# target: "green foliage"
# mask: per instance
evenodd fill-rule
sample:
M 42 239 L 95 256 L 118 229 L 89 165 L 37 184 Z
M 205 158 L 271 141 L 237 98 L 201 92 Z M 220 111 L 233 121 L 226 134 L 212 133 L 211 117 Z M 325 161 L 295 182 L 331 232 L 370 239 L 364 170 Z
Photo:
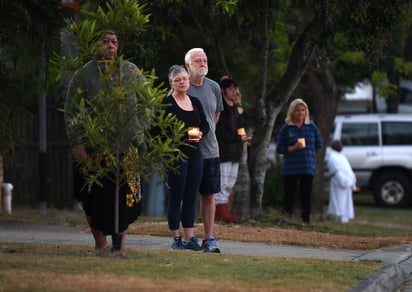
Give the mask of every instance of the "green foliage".
M 97 30 L 111 28 L 119 32 L 120 39 L 124 39 L 128 36 L 140 33 L 146 30 L 149 19 L 149 15 L 144 12 L 146 8 L 144 4 L 142 5 L 136 0 L 124 0 L 118 1 L 112 0 L 104 2 L 104 5 L 99 5 L 95 11 L 89 9 L 88 5 L 82 12 L 87 19 L 94 21 L 98 24 Z
M 334 36 L 336 32 L 343 34 L 347 38 L 348 50 L 363 51 L 366 59 L 372 66 L 377 64 L 381 58 L 385 57 L 385 51 L 391 40 L 391 28 L 402 20 L 406 10 L 407 1 L 399 0 L 394 1 L 389 4 L 387 0 L 372 0 L 358 1 L 354 0 L 342 1 L 333 0 L 327 2 L 327 5 L 319 6 L 320 15 L 319 24 L 324 26 L 320 28 L 323 32 L 325 37 Z
M 395 58 L 395 70 L 401 74 L 406 75 L 412 74 L 412 62 L 409 62 L 402 58 L 398 58 Z
M 173 115 L 166 115 L 164 109 L 165 105 L 161 104 L 167 90 L 153 85 L 156 77 L 153 72 L 144 74 L 145 81 L 141 82 L 137 79 L 128 87 L 116 86 L 100 91 L 95 98 L 87 99 L 83 97 L 83 92 L 79 91 L 72 101 L 79 100 L 78 111 L 72 115 L 66 111 L 69 134 L 78 138 L 89 152 L 85 159 L 78 163 L 86 177 L 87 182 L 90 188 L 93 184 L 100 184 L 99 179 L 112 173 L 116 173 L 118 168 L 125 170 L 120 179 L 121 183 L 127 180 L 127 176 L 131 174 L 135 177 L 140 176 L 147 180 L 152 174 L 165 175 L 167 171 L 174 171 L 173 162 L 178 159 L 183 160 L 187 157 L 178 149 L 183 143 L 186 132 L 184 124 Z M 139 142 L 132 144 L 128 144 L 129 139 L 124 137 L 123 128 L 136 135 L 133 140 Z M 160 128 L 161 135 L 153 136 L 150 130 L 154 127 Z M 130 103 L 130 91 L 137 96 L 134 102 Z M 138 117 L 139 123 L 129 122 Z
M 0 94 L 1 98 L 0 115 L 0 154 L 7 149 L 13 149 L 17 141 L 21 142 L 24 138 L 22 133 L 26 123 L 37 109 L 39 90 L 45 84 L 40 84 L 38 76 L 43 72 L 40 62 L 41 51 L 47 56 L 51 49 L 59 41 L 60 30 L 65 24 L 64 17 L 70 16 L 70 11 L 57 5 L 56 1 L 50 0 L 34 0 L 30 1 L 20 0 L 0 1 Z
M 100 30 L 106 28 L 110 28 L 115 30 L 120 39 L 119 48 L 120 53 L 124 55 L 127 59 L 136 64 L 141 68 L 154 68 L 160 63 L 159 58 L 159 43 L 162 38 L 161 33 L 153 33 L 154 22 L 150 14 L 150 5 L 157 5 L 159 1 L 125 0 L 113 0 L 105 1 L 102 0 L 98 1 L 86 1 L 82 8 L 80 17 L 82 21 L 88 20 L 96 23 L 96 30 Z M 157 68 L 157 72 L 162 71 Z M 170 4 L 167 8 L 170 10 Z
M 78 109 L 74 111 L 65 111 L 69 135 L 77 138 L 88 151 L 88 155 L 78 163 L 86 177 L 89 188 L 94 184 L 100 185 L 100 178 L 112 173 L 118 175 L 115 179 L 121 183 L 128 181 L 130 177 L 140 177 L 146 180 L 153 174 L 164 175 L 169 171 L 174 171 L 174 162 L 186 158 L 179 148 L 185 143 L 186 130 L 182 122 L 172 115 L 166 115 L 164 110 L 165 106 L 162 102 L 167 93 L 162 83 L 155 85 L 157 78 L 154 70 L 147 72 L 141 70 L 142 76 L 133 79 L 126 87 L 121 74 L 118 81 L 113 84 L 109 71 L 101 76 L 102 88 L 93 98 L 87 97 L 80 89 L 70 102 Z M 125 0 L 121 1 L 108 1 L 104 7 L 98 6 L 95 12 L 82 10 L 81 21 L 77 23 L 70 23 L 67 30 L 70 35 L 76 36 L 79 56 L 63 58 L 56 52 L 51 62 L 50 72 L 54 72 L 55 81 L 70 77 L 75 70 L 79 68 L 91 58 L 99 48 L 96 41 L 103 30 L 109 27 L 115 29 L 120 41 L 128 34 L 136 34 L 145 30 L 145 26 L 149 16 L 142 14 L 144 6 L 139 6 L 137 1 Z M 120 57 L 113 66 L 117 66 L 120 71 L 123 57 Z M 160 129 L 160 135 L 151 134 L 154 127 Z M 124 131 L 131 132 L 132 136 L 124 135 Z M 120 174 L 119 170 L 123 168 L 124 172 Z
M 396 94 L 398 88 L 396 84 L 388 83 L 386 78 L 386 74 L 383 72 L 374 71 L 372 74 L 371 79 L 372 83 L 376 89 L 376 93 L 380 96 L 387 98 Z
M 291 45 L 289 41 L 287 29 L 283 24 L 279 22 L 275 22 L 270 26 L 269 31 L 269 36 L 271 40 L 275 44 L 273 47 L 272 57 L 276 62 L 269 68 L 271 77 L 277 80 L 286 72 L 288 65 L 288 59 L 290 55 Z
M 223 14 L 225 15 L 233 16 L 237 10 L 239 0 L 217 0 L 216 2 L 216 6 L 221 7 Z
M 76 59 L 77 63 L 74 65 L 84 64 L 85 60 L 93 57 L 97 49 L 95 41 L 100 31 L 97 27 L 97 24 L 95 20 L 86 19 L 78 23 L 76 22 L 71 22 L 68 27 L 68 34 L 75 37 L 76 43 L 72 44 L 76 46 L 78 50 L 78 54 L 79 58 Z
M 320 3 L 313 3 L 319 18 L 319 32 L 322 39 L 329 41 L 320 42 L 326 50 L 331 61 L 335 80 L 340 85 L 345 87 L 354 85 L 361 80 L 371 79 L 372 70 L 386 70 L 388 74 L 394 71 L 392 58 L 400 55 L 400 48 L 410 30 L 407 27 L 409 10 L 408 1 L 399 0 L 390 2 L 384 0 L 374 1 L 370 0 L 362 1 L 351 0 L 347 1 L 338 1 L 334 0 Z M 396 89 L 396 84 L 381 90 L 387 96 L 393 94 Z M 397 80 L 392 75 L 388 80 Z
M 128 53 L 127 58 L 132 60 L 132 55 L 135 47 L 139 47 L 137 40 L 138 36 L 145 32 L 148 26 L 150 15 L 145 13 L 146 8 L 145 4 L 141 5 L 138 0 L 125 0 L 117 1 L 107 1 L 95 7 L 95 3 L 88 2 L 83 5 L 80 15 L 81 21 L 71 21 L 66 28 L 66 32 L 70 37 L 70 43 L 64 45 L 76 47 L 78 51 L 76 56 L 67 55 L 62 56 L 60 52 L 54 52 L 49 61 L 48 73 L 51 78 L 49 81 L 51 86 L 63 80 L 69 79 L 73 72 L 93 57 L 98 49 L 96 45 L 96 40 L 102 31 L 109 28 L 115 30 L 119 38 L 119 53 L 124 50 Z
M 360 64 L 364 63 L 365 59 L 364 57 L 364 53 L 360 51 L 344 51 L 338 56 L 340 61 L 350 64 Z

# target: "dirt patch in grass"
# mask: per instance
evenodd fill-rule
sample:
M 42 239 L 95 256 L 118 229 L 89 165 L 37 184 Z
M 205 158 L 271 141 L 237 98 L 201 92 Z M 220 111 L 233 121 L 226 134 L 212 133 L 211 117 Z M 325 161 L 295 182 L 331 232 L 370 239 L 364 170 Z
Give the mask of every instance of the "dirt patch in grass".
M 377 220 L 373 217 L 366 221 L 367 216 L 359 217 L 345 226 L 337 224 L 331 228 L 324 222 L 315 222 L 310 226 L 303 226 L 296 222 L 288 222 L 278 215 L 264 217 L 259 224 L 251 222 L 242 222 L 238 224 L 215 224 L 215 236 L 221 240 L 230 240 L 237 241 L 295 245 L 313 247 L 335 248 L 357 250 L 370 250 L 412 243 L 412 229 L 409 223 L 410 217 L 409 212 L 397 210 L 378 210 L 382 212 L 393 212 L 380 216 L 386 220 Z M 72 211 L 50 210 L 48 217 L 38 216 L 38 209 L 16 208 L 11 216 L 0 212 L 0 219 L 53 224 L 81 225 L 84 230 L 90 229 L 86 226 L 83 211 Z M 129 226 L 128 234 L 160 236 L 170 237 L 166 218 L 142 216 L 134 223 Z M 353 230 L 360 227 L 371 228 L 376 225 L 376 235 L 354 235 Z M 198 220 L 195 229 L 195 235 L 202 239 L 203 236 L 203 224 Z M 389 235 L 387 231 L 396 229 L 403 231 Z M 400 213 L 405 219 L 395 222 L 392 218 L 400 217 Z
M 308 226 L 306 230 L 280 228 L 282 227 L 262 227 L 238 225 L 215 224 L 215 234 L 218 239 L 227 240 L 279 244 L 283 244 L 318 247 L 347 249 L 356 250 L 369 250 L 405 244 L 410 244 L 412 241 L 412 236 L 408 235 L 402 236 L 361 236 L 337 234 L 313 231 Z M 132 234 L 160 236 L 169 236 L 167 222 L 144 222 L 132 224 L 129 228 L 129 233 Z M 195 234 L 202 239 L 203 231 L 203 227 L 201 223 L 196 226 Z

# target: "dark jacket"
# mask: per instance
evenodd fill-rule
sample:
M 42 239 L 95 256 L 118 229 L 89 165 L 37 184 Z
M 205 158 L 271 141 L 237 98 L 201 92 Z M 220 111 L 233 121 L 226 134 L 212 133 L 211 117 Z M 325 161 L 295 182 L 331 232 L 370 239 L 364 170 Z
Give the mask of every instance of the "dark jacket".
M 231 106 L 228 105 L 225 100 L 223 100 L 224 106 L 224 110 L 221 112 L 219 120 L 216 126 L 216 135 L 218 142 L 219 146 L 220 160 L 222 162 L 239 162 L 241 158 L 243 149 L 243 143 L 240 136 L 237 133 L 237 129 L 246 127 L 246 112 L 240 115 L 238 112 L 237 105 Z

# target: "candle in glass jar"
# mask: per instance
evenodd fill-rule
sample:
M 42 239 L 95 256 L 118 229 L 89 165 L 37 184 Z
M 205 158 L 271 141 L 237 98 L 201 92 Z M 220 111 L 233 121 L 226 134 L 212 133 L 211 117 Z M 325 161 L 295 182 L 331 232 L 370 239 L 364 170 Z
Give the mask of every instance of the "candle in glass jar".
M 245 136 L 246 134 L 245 129 L 244 128 L 241 128 L 237 129 L 237 134 L 241 136 Z
M 199 127 L 189 127 L 188 130 L 189 141 L 199 141 L 199 135 L 200 131 Z

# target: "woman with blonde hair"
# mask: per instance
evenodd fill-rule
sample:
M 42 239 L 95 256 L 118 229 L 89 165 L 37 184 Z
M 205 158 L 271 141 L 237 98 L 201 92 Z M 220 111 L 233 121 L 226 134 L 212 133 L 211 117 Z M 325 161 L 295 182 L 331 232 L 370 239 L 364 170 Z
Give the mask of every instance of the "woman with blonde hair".
M 298 182 L 300 188 L 301 214 L 301 218 L 304 224 L 310 224 L 312 180 L 315 174 L 316 158 L 316 153 L 322 146 L 321 136 L 317 127 L 309 118 L 309 110 L 307 104 L 299 98 L 292 101 L 288 109 L 284 124 L 281 128 L 277 137 L 277 146 L 276 151 L 283 155 L 281 169 L 281 174 L 283 178 L 284 189 L 283 206 L 283 212 L 289 215 L 293 214 L 294 197 Z

